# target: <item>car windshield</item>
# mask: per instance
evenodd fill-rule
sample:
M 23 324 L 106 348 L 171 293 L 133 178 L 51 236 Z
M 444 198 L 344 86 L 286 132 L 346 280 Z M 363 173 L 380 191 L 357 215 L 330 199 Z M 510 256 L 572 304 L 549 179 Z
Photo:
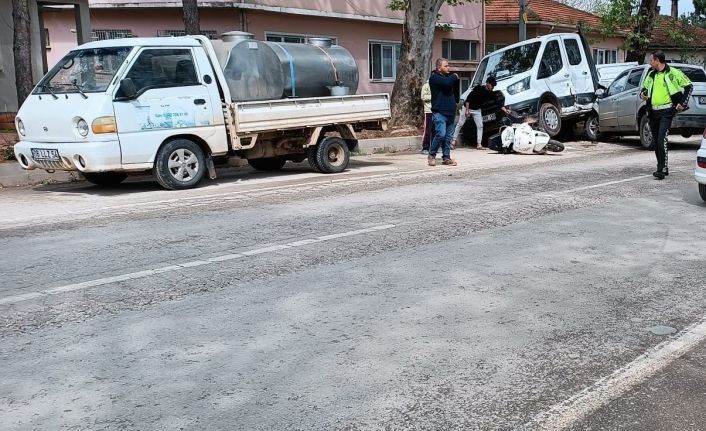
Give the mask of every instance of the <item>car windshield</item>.
M 530 70 L 533 66 L 542 42 L 533 42 L 492 54 L 485 58 L 481 63 L 474 77 L 473 86 L 479 85 L 484 81 L 486 77 L 491 75 L 499 80 L 506 79 L 518 74 Z
M 109 48 L 101 48 L 77 50 L 69 52 L 39 83 L 35 90 L 35 94 L 77 93 L 104 92 L 129 53 L 132 47 L 111 47 Z

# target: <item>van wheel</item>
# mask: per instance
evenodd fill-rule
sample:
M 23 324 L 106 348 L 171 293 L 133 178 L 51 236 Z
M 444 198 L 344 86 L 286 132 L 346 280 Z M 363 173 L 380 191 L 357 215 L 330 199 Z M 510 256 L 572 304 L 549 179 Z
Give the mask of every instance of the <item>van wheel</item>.
M 348 165 L 350 156 L 350 151 L 347 144 L 342 138 L 330 136 L 323 138 L 317 146 L 316 155 L 316 163 L 320 168 L 322 173 L 338 173 L 344 171 Z
M 589 115 L 585 121 L 584 128 L 584 132 L 588 140 L 592 141 L 596 141 L 600 139 L 599 122 L 599 116 L 594 112 Z
M 269 158 L 248 159 L 248 164 L 255 169 L 261 171 L 277 171 L 281 169 L 284 165 L 286 163 L 286 159 L 283 157 L 272 157 Z
M 654 150 L 654 146 L 651 128 L 649 122 L 647 115 L 643 115 L 640 120 L 639 131 L 640 129 L 640 144 L 642 149 L 647 150 Z
M 706 184 L 699 184 L 699 193 L 703 201 L 704 200 L 706 203 Z
M 551 103 L 543 103 L 540 107 L 538 114 L 539 129 L 545 132 L 552 137 L 558 135 L 561 130 L 561 119 L 559 109 Z
M 159 184 L 166 189 L 185 189 L 193 187 L 199 183 L 204 176 L 206 170 L 205 157 L 203 152 L 199 146 L 191 140 L 185 139 L 176 139 L 163 145 L 159 150 L 156 157 L 154 170 L 154 174 Z
M 122 172 L 94 172 L 96 173 L 83 172 L 82 174 L 85 179 L 93 184 L 100 186 L 105 187 L 115 186 L 119 184 L 127 178 L 127 174 Z

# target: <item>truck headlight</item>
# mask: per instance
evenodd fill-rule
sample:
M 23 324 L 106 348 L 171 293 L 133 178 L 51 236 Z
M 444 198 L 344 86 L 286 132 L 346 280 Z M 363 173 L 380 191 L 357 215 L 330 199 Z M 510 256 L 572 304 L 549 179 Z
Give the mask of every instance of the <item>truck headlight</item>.
M 94 134 L 114 133 L 117 131 L 115 117 L 111 116 L 106 116 L 104 117 L 99 117 L 93 120 L 91 127 Z
M 25 128 L 24 124 L 20 118 L 18 117 L 17 116 L 15 121 L 16 123 L 16 128 L 19 134 L 24 137 L 26 132 L 25 133 Z
M 89 127 L 87 123 L 84 119 L 80 118 L 76 123 L 76 127 L 77 131 L 80 136 L 85 137 L 87 136 L 89 131 Z
M 507 92 L 512 95 L 528 90 L 530 87 L 530 78 L 529 76 L 507 87 Z

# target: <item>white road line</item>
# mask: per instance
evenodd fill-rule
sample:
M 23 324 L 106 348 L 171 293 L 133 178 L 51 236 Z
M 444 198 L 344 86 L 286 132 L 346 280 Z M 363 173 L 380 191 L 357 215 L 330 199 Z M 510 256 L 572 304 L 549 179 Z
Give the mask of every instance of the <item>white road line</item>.
M 186 268 L 208 265 L 233 259 L 275 252 L 281 250 L 299 247 L 326 241 L 390 229 L 397 225 L 385 224 L 362 229 L 317 237 L 284 244 L 259 248 L 235 254 L 228 254 L 214 257 L 204 260 L 196 260 L 184 263 L 113 276 L 45 289 L 41 291 L 0 298 L 0 305 L 17 303 L 49 295 L 53 295 L 124 281 L 147 277 L 166 272 L 180 270 Z
M 622 395 L 636 385 L 642 382 L 687 352 L 706 338 L 706 319 L 689 327 L 676 337 L 661 343 L 613 373 L 600 379 L 593 384 L 564 401 L 537 415 L 522 428 L 529 430 L 562 430 L 572 428 L 576 423 L 603 406 Z

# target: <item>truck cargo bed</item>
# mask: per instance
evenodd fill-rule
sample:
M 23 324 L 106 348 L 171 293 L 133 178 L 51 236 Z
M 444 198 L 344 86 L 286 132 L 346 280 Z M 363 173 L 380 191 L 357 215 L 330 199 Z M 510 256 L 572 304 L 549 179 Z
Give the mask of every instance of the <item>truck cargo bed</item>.
M 234 117 L 234 128 L 236 134 L 250 134 L 268 131 L 292 129 L 321 126 L 332 124 L 367 122 L 386 119 L 390 118 L 389 94 L 373 94 L 274 100 L 233 103 L 232 110 Z

